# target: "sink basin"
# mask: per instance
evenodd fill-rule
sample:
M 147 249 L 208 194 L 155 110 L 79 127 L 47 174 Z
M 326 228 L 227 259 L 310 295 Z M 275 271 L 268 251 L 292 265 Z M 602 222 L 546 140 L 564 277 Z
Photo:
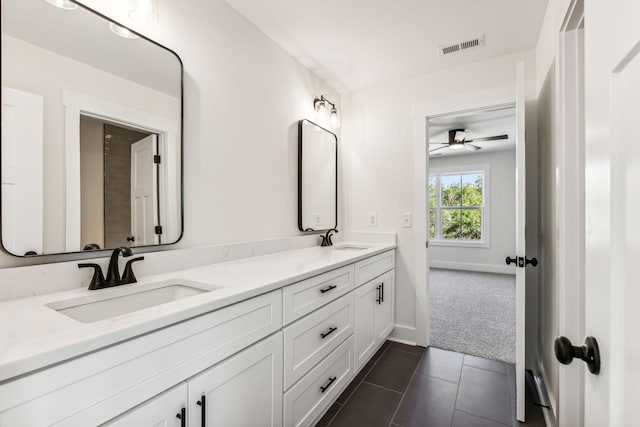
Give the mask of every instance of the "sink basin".
M 370 248 L 370 246 L 358 245 L 345 244 L 343 245 L 337 245 L 332 248 L 334 250 L 357 251 L 364 250 Z
M 145 284 L 135 284 L 95 291 L 95 294 L 71 299 L 58 301 L 47 304 L 48 307 L 80 322 L 87 323 L 107 319 L 198 295 L 221 288 L 221 286 L 206 285 L 184 280 L 171 280 L 167 281 Z

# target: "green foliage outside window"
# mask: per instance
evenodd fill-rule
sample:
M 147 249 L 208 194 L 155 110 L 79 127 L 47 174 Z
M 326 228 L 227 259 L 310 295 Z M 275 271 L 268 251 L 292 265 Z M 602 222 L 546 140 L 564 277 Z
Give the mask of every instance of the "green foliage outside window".
M 444 175 L 433 175 L 429 177 L 430 207 L 429 217 L 430 235 L 432 239 L 436 237 L 437 212 L 440 211 L 441 219 L 441 239 L 472 240 L 482 240 L 483 202 L 483 193 L 484 175 L 480 173 L 470 173 L 468 174 Z M 440 191 L 439 198 L 440 203 L 438 207 L 438 180 L 440 185 Z

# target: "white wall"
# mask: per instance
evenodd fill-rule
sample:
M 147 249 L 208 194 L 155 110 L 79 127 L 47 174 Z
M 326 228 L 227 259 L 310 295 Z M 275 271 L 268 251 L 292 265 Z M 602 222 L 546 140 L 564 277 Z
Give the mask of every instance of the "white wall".
M 130 24 L 144 34 L 175 51 L 182 59 L 184 67 L 184 236 L 176 247 L 183 247 L 298 235 L 297 222 L 297 121 L 303 118 L 314 120 L 313 98 L 323 94 L 340 105 L 339 95 L 221 0 L 192 0 L 177 2 L 160 0 L 160 25 L 147 28 Z M 84 3 L 125 23 L 129 23 L 125 2 L 108 2 L 93 0 Z M 39 258 L 35 260 L 21 260 L 5 254 L 0 254 L 0 266 L 5 267 L 37 262 L 70 259 L 64 256 Z M 54 151 L 49 156 L 61 173 L 64 164 L 63 152 Z
M 415 274 L 419 264 L 426 261 L 416 259 L 416 236 L 413 229 L 401 227 L 401 213 L 416 210 L 414 203 L 414 107 L 426 100 L 448 99 L 512 85 L 515 93 L 515 64 L 520 61 L 525 61 L 528 86 L 535 86 L 535 72 L 534 51 L 527 51 L 496 58 L 471 65 L 444 70 L 397 82 L 358 91 L 343 97 L 344 109 L 342 119 L 343 144 L 348 151 L 346 170 L 346 225 L 349 230 L 392 231 L 397 232 L 396 291 L 396 334 L 407 340 L 415 340 L 415 288 L 425 284 L 416 283 Z M 528 181 L 532 187 L 528 189 L 528 205 L 533 212 L 527 212 L 528 230 L 534 231 L 528 237 L 528 246 L 536 247 L 536 231 L 535 210 L 537 189 L 535 183 L 535 112 L 532 107 L 533 90 L 528 90 L 527 137 L 530 142 L 527 149 Z M 368 226 L 368 212 L 378 212 L 378 226 L 373 229 Z M 536 325 L 535 310 L 527 313 L 527 325 Z M 534 305 L 537 295 L 528 293 L 527 298 Z M 415 217 L 413 222 L 427 220 Z M 529 349 L 536 344 L 527 342 Z
M 461 269 L 475 271 L 515 274 L 515 266 L 505 266 L 505 256 L 515 256 L 515 150 L 495 152 L 430 158 L 429 165 L 430 171 L 442 167 L 459 167 L 463 168 L 468 165 L 486 164 L 490 165 L 488 194 L 489 198 L 485 204 L 489 206 L 488 217 L 488 229 L 489 247 L 472 247 L 444 246 L 431 244 L 429 254 L 431 267 L 442 268 Z

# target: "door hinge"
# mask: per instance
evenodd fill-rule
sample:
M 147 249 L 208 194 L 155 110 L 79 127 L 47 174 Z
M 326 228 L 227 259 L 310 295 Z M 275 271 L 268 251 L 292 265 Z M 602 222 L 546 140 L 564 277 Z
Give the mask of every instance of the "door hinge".
M 429 241 L 426 241 L 426 248 L 429 248 Z
M 160 164 L 161 162 L 161 156 L 159 155 L 154 155 L 154 158 L 153 159 L 155 164 Z
M 155 226 L 155 234 L 160 235 L 163 233 L 163 230 L 161 225 L 157 225 L 159 226 Z

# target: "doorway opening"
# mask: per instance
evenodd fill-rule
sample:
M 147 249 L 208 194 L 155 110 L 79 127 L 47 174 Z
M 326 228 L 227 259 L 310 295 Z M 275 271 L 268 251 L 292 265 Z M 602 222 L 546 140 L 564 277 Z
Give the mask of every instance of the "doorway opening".
M 143 246 L 160 243 L 161 233 L 157 226 L 160 222 L 160 180 L 158 135 L 148 130 L 97 117 L 81 114 L 80 121 L 81 230 L 81 247 L 85 250 L 94 250 L 124 246 Z
M 516 265 L 505 265 L 505 258 L 516 254 L 516 107 L 511 105 L 430 118 L 428 123 L 429 137 L 428 187 L 429 207 L 428 217 L 429 237 L 429 317 L 431 346 L 475 356 L 514 364 L 516 360 Z

